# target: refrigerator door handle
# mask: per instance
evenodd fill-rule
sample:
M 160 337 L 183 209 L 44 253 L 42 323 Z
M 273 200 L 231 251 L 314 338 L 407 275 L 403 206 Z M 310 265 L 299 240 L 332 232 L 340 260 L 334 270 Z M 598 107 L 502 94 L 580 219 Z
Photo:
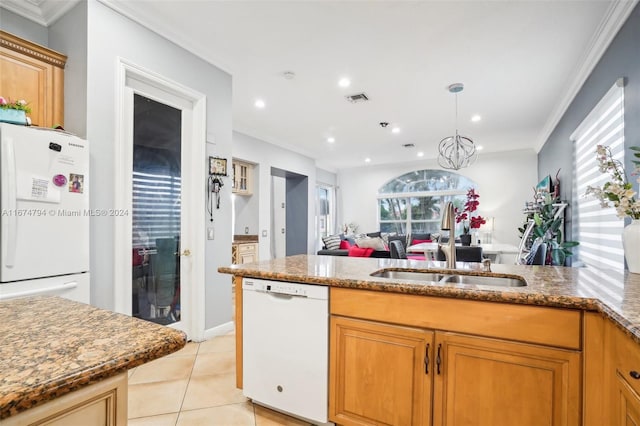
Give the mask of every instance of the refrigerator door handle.
M 3 175 L 2 179 L 6 184 L 6 203 L 5 210 L 7 214 L 7 242 L 4 262 L 6 267 L 12 268 L 15 264 L 17 240 L 17 192 L 15 154 L 14 150 L 13 139 L 8 137 L 2 145 L 3 150 L 2 157 L 5 164 L 2 164 Z

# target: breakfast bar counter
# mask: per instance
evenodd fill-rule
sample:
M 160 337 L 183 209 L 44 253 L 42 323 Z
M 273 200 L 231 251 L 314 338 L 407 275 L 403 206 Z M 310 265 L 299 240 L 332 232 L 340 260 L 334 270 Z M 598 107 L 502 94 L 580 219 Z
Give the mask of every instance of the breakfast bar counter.
M 7 419 L 20 413 L 26 414 L 34 407 L 110 379 L 118 375 L 125 377 L 129 369 L 177 351 L 185 345 L 186 337 L 183 332 L 120 314 L 53 296 L 39 296 L 0 302 L 0 337 L 0 419 Z M 126 409 L 126 384 L 125 380 L 125 400 L 123 404 Z
M 300 255 L 222 268 L 218 271 L 236 276 L 236 387 L 243 388 L 245 380 L 243 357 L 256 335 L 256 315 L 265 315 L 266 310 L 242 301 L 245 296 L 256 302 L 255 291 L 305 295 L 310 290 L 272 284 L 276 281 L 328 286 L 328 374 L 329 401 L 326 418 L 337 424 L 516 424 L 523 425 L 556 424 L 592 426 L 628 424 L 628 420 L 640 418 L 640 275 L 622 271 L 581 268 L 495 264 L 486 272 L 483 264 L 458 262 L 456 270 L 445 268 L 445 262 L 392 259 Z M 265 388 L 276 388 L 288 372 L 285 365 Z M 248 367 L 246 377 L 251 384 L 261 373 Z M 307 322 L 310 312 L 289 319 L 294 323 Z M 276 353 L 280 345 L 272 359 L 289 359 L 290 352 Z M 279 394 L 269 400 L 272 405 L 283 400 Z M 295 346 L 300 338 L 292 334 L 290 344 Z M 526 396 L 505 401 L 504 395 Z M 389 383 L 400 384 L 389 393 Z M 266 296 L 260 300 L 282 300 Z M 283 405 L 284 411 L 298 409 Z M 378 410 L 381 405 L 394 408 Z M 268 280 L 258 284 L 255 279 Z
M 298 255 L 273 260 L 219 268 L 220 272 L 240 276 L 357 289 L 430 296 L 566 308 L 601 312 L 640 344 L 640 274 L 632 274 L 627 271 L 601 270 L 588 267 L 578 268 L 497 264 L 491 265 L 491 273 L 483 272 L 480 263 L 459 263 L 455 271 L 444 269 L 445 262 L 307 255 Z M 501 287 L 428 282 L 375 277 L 371 276 L 374 271 L 395 269 L 422 271 L 426 270 L 443 273 L 467 274 L 523 278 L 527 285 L 522 287 Z

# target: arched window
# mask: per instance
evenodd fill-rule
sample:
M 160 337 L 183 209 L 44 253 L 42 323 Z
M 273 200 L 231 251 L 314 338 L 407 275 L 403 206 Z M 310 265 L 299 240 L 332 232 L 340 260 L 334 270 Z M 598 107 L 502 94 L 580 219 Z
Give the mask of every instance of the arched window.
M 383 185 L 378 191 L 378 215 L 379 229 L 383 232 L 394 232 L 399 234 L 432 233 L 440 231 L 440 221 L 442 208 L 446 202 L 453 201 L 456 207 L 461 208 L 465 201 L 468 189 L 477 187 L 475 182 L 459 174 L 442 170 L 433 170 L 428 169 L 410 172 L 395 178 Z

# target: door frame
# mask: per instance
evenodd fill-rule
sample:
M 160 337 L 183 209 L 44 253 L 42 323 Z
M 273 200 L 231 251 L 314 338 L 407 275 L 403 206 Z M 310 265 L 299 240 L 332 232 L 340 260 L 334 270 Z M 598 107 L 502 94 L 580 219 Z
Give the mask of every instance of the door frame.
M 205 211 L 205 202 L 200 183 L 205 182 L 206 176 L 206 96 L 181 84 L 139 66 L 119 56 L 117 60 L 115 140 L 114 147 L 114 209 L 132 212 L 132 183 L 133 151 L 130 142 L 133 132 L 133 120 L 128 116 L 133 112 L 132 101 L 129 97 L 129 91 L 137 91 L 128 84 L 131 78 L 153 87 L 185 102 L 191 104 L 191 115 L 181 124 L 189 126 L 190 139 L 182 141 L 182 149 L 181 162 L 194 165 L 184 169 L 182 175 L 184 184 L 181 190 L 181 206 L 188 206 L 192 214 L 187 220 L 181 220 L 181 241 L 186 242 L 181 248 L 191 248 L 191 257 L 183 257 L 181 261 L 181 271 L 185 268 L 185 258 L 190 261 L 190 280 L 188 290 L 184 292 L 185 286 L 181 282 L 181 294 L 190 310 L 186 316 L 181 314 L 180 328 L 193 340 L 203 340 L 205 325 L 205 264 L 205 223 L 199 214 Z M 116 312 L 131 315 L 132 273 L 131 250 L 123 250 L 123 247 L 131 247 L 132 224 L 132 215 L 118 217 L 114 222 L 114 306 Z

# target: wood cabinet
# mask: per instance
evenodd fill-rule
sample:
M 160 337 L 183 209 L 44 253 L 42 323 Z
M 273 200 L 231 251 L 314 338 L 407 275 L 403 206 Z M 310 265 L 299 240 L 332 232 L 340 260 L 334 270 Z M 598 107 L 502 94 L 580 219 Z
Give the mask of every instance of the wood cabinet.
M 31 111 L 28 115 L 31 119 L 32 125 L 51 127 L 58 124 L 64 125 L 64 69 L 67 57 L 61 54 L 3 31 L 0 31 L 0 95 L 13 101 L 23 99 L 27 101 Z
M 609 382 L 609 407 L 610 425 L 640 425 L 640 346 L 621 330 L 612 323 L 608 323 L 608 345 L 610 349 L 609 358 L 605 363 L 607 367 L 607 378 Z
M 340 425 L 490 425 L 507 424 L 530 425 L 578 425 L 581 420 L 581 313 L 577 311 L 451 299 L 446 299 L 358 290 L 331 288 L 330 400 L 329 418 Z
M 253 179 L 253 165 L 248 163 L 236 160 L 232 160 L 232 192 L 241 195 L 252 195 Z
M 54 400 L 35 407 L 11 417 L 2 420 L 1 425 L 6 426 L 41 425 L 64 426 L 125 426 L 127 422 L 127 371 L 118 375 L 62 396 Z
M 241 264 L 250 263 L 258 261 L 258 243 L 254 242 L 249 243 L 236 243 L 232 244 L 232 264 Z
M 436 366 L 434 386 L 434 425 L 578 425 L 580 421 L 580 391 L 581 357 L 579 352 L 522 343 L 442 332 L 437 332 L 435 346 L 436 360 L 441 359 L 440 367 Z
M 433 342 L 434 332 L 333 316 L 331 320 L 331 329 L 332 355 L 330 359 L 330 375 L 334 380 L 330 387 L 329 409 L 331 420 L 341 425 L 383 424 L 392 425 L 429 425 L 431 421 L 431 379 L 433 372 L 425 369 L 432 368 L 429 359 Z

